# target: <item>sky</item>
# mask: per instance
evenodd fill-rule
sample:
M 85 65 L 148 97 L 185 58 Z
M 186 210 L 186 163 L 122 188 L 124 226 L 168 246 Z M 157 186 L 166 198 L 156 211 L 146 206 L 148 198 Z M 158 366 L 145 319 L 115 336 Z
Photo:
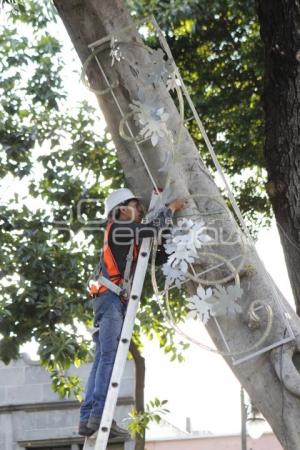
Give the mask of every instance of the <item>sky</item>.
M 156 397 L 169 400 L 167 407 L 172 411 L 165 419 L 184 430 L 186 418 L 190 417 L 193 430 L 218 434 L 238 433 L 240 429 L 240 385 L 226 364 L 220 356 L 203 350 L 195 346 L 191 346 L 185 353 L 185 359 L 183 363 L 169 362 L 168 356 L 163 354 L 155 340 L 150 342 L 144 340 L 146 364 L 146 381 L 145 396 L 147 401 Z M 293 299 L 282 252 L 275 224 L 273 223 L 271 229 L 260 231 L 256 248 L 266 267 L 287 299 L 293 304 Z M 71 103 L 86 99 L 97 107 L 96 100 L 79 81 L 78 73 L 79 63 L 74 51 L 63 27 L 58 25 L 58 34 L 63 41 L 65 46 L 64 57 L 67 64 L 65 75 L 67 82 L 67 87 L 71 94 Z M 190 322 L 187 327 L 198 337 L 199 341 L 210 345 L 210 340 L 204 328 L 194 322 Z M 105 126 L 103 122 L 99 124 L 99 130 Z M 32 346 L 26 346 L 27 350 L 32 351 Z

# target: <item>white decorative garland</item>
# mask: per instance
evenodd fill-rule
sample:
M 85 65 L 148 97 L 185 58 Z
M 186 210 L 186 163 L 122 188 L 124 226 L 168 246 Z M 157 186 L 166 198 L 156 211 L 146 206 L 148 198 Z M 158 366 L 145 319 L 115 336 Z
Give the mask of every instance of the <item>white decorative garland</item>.
M 203 247 L 212 243 L 212 239 L 207 233 L 206 227 L 204 221 L 195 222 L 190 219 L 182 219 L 178 221 L 177 226 L 173 226 L 170 232 L 170 236 L 164 245 L 166 252 L 169 256 L 167 262 L 163 265 L 162 269 L 166 279 L 166 288 L 169 289 L 173 284 L 180 289 L 183 283 L 188 280 L 187 275 L 189 270 L 193 269 L 192 265 L 197 262 L 199 256 L 198 251 L 202 249 Z M 187 299 L 187 306 L 190 311 L 189 316 L 196 318 L 197 317 L 205 324 L 210 317 L 241 312 L 241 307 L 235 302 L 242 297 L 243 291 L 237 284 L 226 287 L 218 285 L 213 288 L 204 289 L 199 282 L 196 294 Z

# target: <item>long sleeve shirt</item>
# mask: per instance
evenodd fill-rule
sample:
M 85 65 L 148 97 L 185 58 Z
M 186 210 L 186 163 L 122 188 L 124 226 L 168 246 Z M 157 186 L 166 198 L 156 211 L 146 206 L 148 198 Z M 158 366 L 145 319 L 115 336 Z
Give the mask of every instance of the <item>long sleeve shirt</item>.
M 166 262 L 168 255 L 165 253 L 163 244 L 166 233 L 173 215 L 170 208 L 165 207 L 161 209 L 157 217 L 152 221 L 146 224 L 142 223 L 130 222 L 130 223 L 119 221 L 113 223 L 109 235 L 109 244 L 117 265 L 121 274 L 124 275 L 126 263 L 126 258 L 129 252 L 133 238 L 139 246 L 143 238 L 152 237 L 159 237 L 158 242 L 159 244 L 156 259 L 156 265 L 160 265 Z

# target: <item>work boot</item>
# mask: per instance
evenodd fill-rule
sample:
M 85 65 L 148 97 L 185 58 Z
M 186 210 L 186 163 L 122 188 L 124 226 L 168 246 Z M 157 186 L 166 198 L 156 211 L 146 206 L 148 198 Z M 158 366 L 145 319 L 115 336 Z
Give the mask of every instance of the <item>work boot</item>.
M 101 416 L 90 416 L 88 421 L 87 424 L 87 428 L 91 430 L 92 431 L 91 435 L 92 434 L 98 430 L 100 425 L 101 420 Z
M 124 429 L 118 426 L 115 420 L 113 420 L 112 423 L 110 431 L 109 438 L 121 438 L 125 440 L 129 439 L 130 435 L 127 430 Z M 87 427 L 92 431 L 91 435 L 92 434 L 98 430 L 100 425 L 101 420 L 101 416 L 90 416 L 90 417 L 87 423 Z
M 92 435 L 94 431 L 91 429 L 87 427 L 87 421 L 80 421 L 79 424 L 78 430 L 78 434 L 82 436 L 90 436 Z
M 118 426 L 115 420 L 113 420 L 112 423 L 110 431 L 110 438 L 116 438 L 116 437 L 124 439 L 124 440 L 128 440 L 130 437 L 130 435 L 128 431 Z

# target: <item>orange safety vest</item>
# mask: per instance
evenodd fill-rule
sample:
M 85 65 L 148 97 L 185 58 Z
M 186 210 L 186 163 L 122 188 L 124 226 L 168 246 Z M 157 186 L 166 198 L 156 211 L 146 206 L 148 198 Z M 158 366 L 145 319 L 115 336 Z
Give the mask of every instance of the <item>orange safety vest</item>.
M 107 224 L 104 235 L 104 240 L 102 252 L 102 264 L 104 264 L 106 270 L 110 280 L 111 281 L 116 284 L 121 284 L 124 280 L 121 275 L 118 267 L 109 244 L 109 235 L 113 222 L 112 220 Z M 109 289 L 98 281 L 91 281 L 88 287 L 88 290 L 91 295 L 101 294 L 107 292 Z M 133 251 L 133 261 L 134 263 L 137 259 L 139 251 L 139 247 L 135 241 Z M 99 274 L 101 274 L 102 270 L 100 264 L 99 270 Z

